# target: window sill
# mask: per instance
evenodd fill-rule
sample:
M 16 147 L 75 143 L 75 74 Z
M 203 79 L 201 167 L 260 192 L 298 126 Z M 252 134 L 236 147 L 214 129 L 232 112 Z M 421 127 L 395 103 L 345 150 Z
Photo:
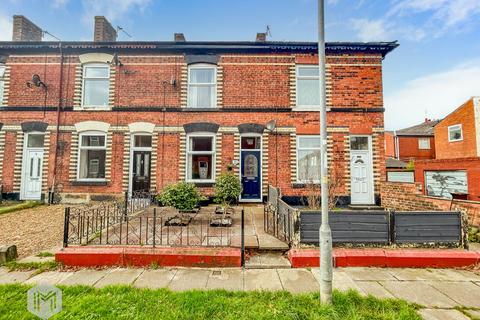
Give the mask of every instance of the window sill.
M 201 112 L 218 111 L 216 112 L 221 111 L 221 108 L 217 107 L 192 107 L 186 106 L 182 108 L 183 111 L 192 112 Z
M 193 184 L 197 187 L 212 187 L 216 184 L 215 183 L 214 181 L 208 182 L 201 182 L 191 181 L 187 181 L 187 183 L 191 183 Z
M 105 180 L 97 181 L 89 181 L 77 180 L 70 183 L 74 186 L 105 186 L 109 183 Z
M 77 107 L 74 107 L 73 111 L 110 111 L 113 109 L 109 106 L 81 106 Z
M 297 189 L 306 188 L 307 186 L 312 185 L 316 187 L 320 187 L 320 182 L 310 183 L 299 182 L 295 182 L 291 184 L 293 189 Z
M 301 112 L 320 112 L 320 107 L 307 107 L 295 106 L 297 107 L 292 107 L 292 111 Z

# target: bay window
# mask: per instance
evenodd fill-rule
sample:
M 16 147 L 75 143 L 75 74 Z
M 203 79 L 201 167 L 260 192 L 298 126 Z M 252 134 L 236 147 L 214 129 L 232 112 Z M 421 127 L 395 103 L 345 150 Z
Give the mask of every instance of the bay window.
M 215 178 L 214 176 L 215 166 L 214 160 L 215 154 L 215 137 L 212 135 L 189 135 L 187 141 L 187 181 L 206 182 L 214 182 Z
M 188 107 L 195 108 L 214 108 L 216 105 L 216 91 L 217 87 L 216 82 L 216 67 L 211 65 L 201 64 L 197 65 L 190 65 L 188 72 Z
M 84 66 L 83 71 L 83 85 L 82 106 L 86 107 L 99 108 L 104 108 L 108 106 L 109 102 L 110 71 L 109 65 L 105 63 L 101 63 L 97 64 L 88 64 Z
M 105 178 L 106 141 L 106 136 L 104 133 L 90 132 L 80 134 L 79 145 L 78 177 L 79 180 L 104 180 Z
M 305 183 L 320 183 L 320 136 L 297 136 L 297 178 L 298 182 Z

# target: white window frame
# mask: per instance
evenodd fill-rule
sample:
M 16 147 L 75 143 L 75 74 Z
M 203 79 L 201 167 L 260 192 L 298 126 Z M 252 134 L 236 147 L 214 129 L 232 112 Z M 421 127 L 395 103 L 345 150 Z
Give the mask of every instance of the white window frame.
M 463 129 L 462 124 L 457 124 L 448 127 L 448 141 L 450 142 L 454 142 L 463 141 Z M 458 139 L 451 139 L 451 137 L 450 132 L 459 128 L 461 137 Z
M 299 176 L 299 151 L 314 151 L 319 150 L 321 155 L 321 146 L 318 148 L 300 148 L 300 139 L 306 137 L 314 138 L 318 138 L 320 141 L 320 135 L 297 135 L 296 146 L 296 177 L 297 183 L 299 183 L 303 184 L 308 183 L 319 184 L 321 180 L 315 180 L 311 181 L 305 180 L 301 180 Z M 319 166 L 320 168 L 320 163 Z
M 188 66 L 188 73 L 187 96 L 187 108 L 217 108 L 217 65 L 200 63 L 198 64 L 193 64 Z M 213 87 L 212 103 L 210 107 L 202 107 L 194 106 L 190 105 L 190 100 L 191 88 L 192 86 L 197 87 Z M 197 70 L 200 69 L 213 69 L 214 74 L 213 77 L 213 83 L 197 83 L 193 84 L 189 81 L 191 81 L 191 70 Z
M 108 101 L 110 97 L 110 84 L 111 68 L 108 63 L 88 63 L 83 65 L 82 82 L 82 87 L 81 104 L 82 108 L 86 109 L 101 110 L 109 110 L 110 108 Z M 107 105 L 85 105 L 85 99 L 86 89 L 85 82 L 88 80 L 108 80 L 109 86 L 107 97 Z M 91 68 L 108 68 L 108 77 L 86 77 L 86 69 Z
M 94 182 L 100 181 L 101 182 L 106 181 L 106 177 L 104 178 L 80 178 L 81 150 L 103 150 L 107 153 L 107 133 L 100 131 L 86 131 L 79 134 L 79 139 L 77 157 L 77 181 L 81 181 Z M 104 136 L 105 145 L 103 147 L 97 146 L 82 146 L 82 136 Z M 106 170 L 106 156 L 105 158 L 105 172 Z
M 317 68 L 318 70 L 318 65 L 307 65 L 303 64 L 301 65 L 297 65 L 296 68 L 296 78 L 295 82 L 296 90 L 296 106 L 295 110 L 299 111 L 306 110 L 320 110 L 320 104 L 316 105 L 300 105 L 299 102 L 299 89 L 298 91 L 299 85 L 299 80 L 320 80 L 320 75 L 316 77 L 314 76 L 300 76 L 299 74 L 299 70 L 303 68 Z
M 2 105 L 4 96 L 5 77 L 6 67 L 5 65 L 4 65 L 0 65 L 0 70 L 4 70 L 2 71 L 4 72 L 0 71 L 0 75 L 3 73 L 2 77 L 1 75 L 0 78 L 0 105 Z
M 193 183 L 215 183 L 216 159 L 216 135 L 213 133 L 199 132 L 194 133 L 186 135 L 186 160 L 185 181 Z M 204 155 L 212 155 L 212 166 L 211 171 L 212 175 L 211 179 L 190 179 L 191 173 L 191 163 L 190 156 L 195 154 Z M 190 151 L 190 139 L 196 137 L 212 137 L 212 151 Z
M 419 150 L 429 150 L 431 149 L 430 138 L 424 138 L 420 137 L 422 138 L 418 138 L 418 146 Z M 424 144 L 421 143 L 423 142 Z

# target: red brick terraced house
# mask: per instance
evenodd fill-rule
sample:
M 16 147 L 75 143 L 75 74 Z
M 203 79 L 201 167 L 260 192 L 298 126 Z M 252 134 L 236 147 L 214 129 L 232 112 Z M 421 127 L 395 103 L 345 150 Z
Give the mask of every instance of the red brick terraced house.
M 65 203 L 102 199 L 138 190 L 160 191 L 167 185 L 180 181 L 194 182 L 206 195 L 212 195 L 216 176 L 232 167 L 244 186 L 240 201 L 259 202 L 266 196 L 268 184 L 280 187 L 284 196 L 294 200 L 307 193 L 306 184 L 319 182 L 319 109 L 317 44 L 308 42 L 270 42 L 261 34 L 252 42 L 187 42 L 182 34 L 176 34 L 173 42 L 117 42 L 115 31 L 104 17 L 95 18 L 95 42 L 43 42 L 37 27 L 23 16 L 14 16 L 14 41 L 0 42 L 0 169 L 0 179 L 4 196 L 25 199 L 44 199 L 53 193 Z M 343 203 L 372 204 L 378 200 L 381 182 L 385 180 L 384 141 L 384 110 L 382 88 L 382 62 L 386 55 L 399 45 L 395 42 L 375 43 L 326 43 L 327 62 L 328 156 L 331 167 L 338 171 L 341 181 L 336 190 Z

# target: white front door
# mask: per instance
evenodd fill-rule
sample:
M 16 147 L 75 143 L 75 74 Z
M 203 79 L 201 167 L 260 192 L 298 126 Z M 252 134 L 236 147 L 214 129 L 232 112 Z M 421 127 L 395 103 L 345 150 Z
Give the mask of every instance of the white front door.
M 44 134 L 36 133 L 28 133 L 26 137 L 22 167 L 21 194 L 21 200 L 40 200 L 42 193 L 42 180 L 43 164 L 44 148 L 43 150 L 44 142 Z
M 351 164 L 350 162 L 351 170 L 351 204 L 374 204 L 373 186 L 372 177 L 372 167 L 370 143 L 370 138 L 366 136 L 360 136 L 356 137 L 351 137 Z
M 24 199 L 37 200 L 41 198 L 42 177 L 43 159 L 43 150 L 27 149 L 25 168 L 24 175 Z

